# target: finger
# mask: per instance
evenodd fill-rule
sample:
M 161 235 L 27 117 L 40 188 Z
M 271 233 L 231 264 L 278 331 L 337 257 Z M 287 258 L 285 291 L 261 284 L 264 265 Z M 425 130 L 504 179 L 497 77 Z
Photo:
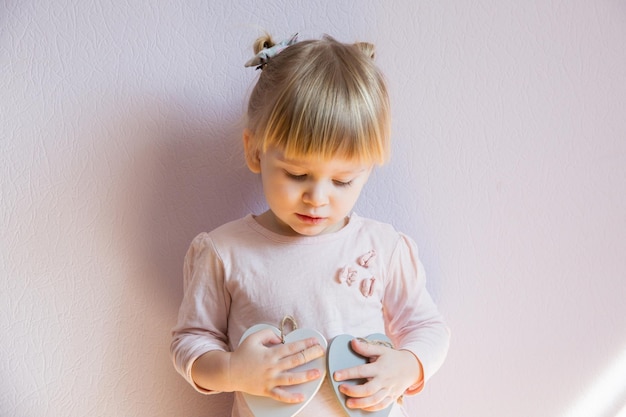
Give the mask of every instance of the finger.
M 390 406 L 396 401 L 391 398 L 387 397 L 385 397 L 385 399 L 377 404 L 371 407 L 368 407 L 362 409 L 365 411 L 372 412 L 382 410 Z
M 356 338 L 351 341 L 351 345 L 354 351 L 362 356 L 369 358 L 369 364 L 375 362 L 378 357 L 389 351 L 390 348 L 383 345 L 369 343 L 358 338 Z M 376 375 L 373 374 L 374 370 L 368 363 L 351 368 L 336 371 L 333 376 L 337 382 L 341 381 L 354 379 L 371 378 Z
M 385 408 L 392 403 L 392 398 L 387 397 L 383 391 L 379 391 L 373 395 L 361 398 L 348 398 L 346 402 L 346 407 L 353 409 L 363 409 L 369 411 L 375 411 L 380 410 Z
M 319 344 L 319 340 L 317 338 L 314 337 L 292 342 L 287 343 L 279 347 L 279 354 L 284 358 L 290 356 L 295 355 L 312 347 L 316 347 L 321 348 Z M 317 351 L 313 351 L 310 353 L 317 355 Z
M 285 403 L 289 403 L 293 404 L 302 402 L 306 399 L 303 393 L 292 393 L 278 386 L 272 389 L 270 393 L 270 397 L 278 401 Z
M 314 337 L 304 339 L 287 343 L 283 346 L 288 353 L 286 355 L 295 353 L 309 348 L 313 346 L 319 346 L 319 340 Z
M 338 382 L 357 379 L 365 379 L 374 377 L 372 366 L 369 364 L 363 364 L 365 365 L 360 365 L 350 368 L 343 369 L 335 372 L 333 375 L 334 379 Z
M 389 348 L 381 344 L 369 343 L 360 338 L 356 338 L 351 341 L 351 346 L 354 351 L 362 356 L 370 358 L 379 356 L 385 353 Z
M 319 378 L 323 375 L 319 369 L 311 369 L 307 370 L 298 372 L 284 372 L 275 378 L 275 382 L 277 386 L 289 386 L 296 385 L 308 382 Z
M 309 362 L 321 357 L 325 355 L 325 350 L 319 345 L 315 345 L 310 347 L 294 353 L 286 357 L 281 360 L 281 367 L 285 370 L 292 369 L 299 366 L 303 365 Z
M 307 363 L 314 360 L 324 356 L 326 352 L 324 348 L 320 344 L 316 344 L 305 349 L 300 352 L 302 360 L 303 358 L 303 363 Z
M 260 343 L 266 346 L 272 345 L 276 345 L 281 343 L 281 338 L 269 328 L 265 328 L 249 336 L 250 341 L 253 342 Z
M 363 398 L 372 396 L 379 392 L 381 387 L 373 379 L 367 382 L 362 384 L 355 384 L 351 382 L 339 385 L 339 391 L 349 397 L 356 398 Z

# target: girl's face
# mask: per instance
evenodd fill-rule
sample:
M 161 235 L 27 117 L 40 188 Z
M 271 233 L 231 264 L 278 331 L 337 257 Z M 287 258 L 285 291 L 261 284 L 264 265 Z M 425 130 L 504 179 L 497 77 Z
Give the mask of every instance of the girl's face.
M 316 158 L 287 159 L 278 149 L 272 149 L 258 155 L 258 166 L 262 179 L 264 191 L 270 210 L 257 218 L 260 223 L 272 231 L 285 235 L 300 235 L 313 236 L 337 231 L 345 225 L 347 217 L 355 204 L 368 178 L 373 166 L 339 158 L 326 161 L 321 161 Z

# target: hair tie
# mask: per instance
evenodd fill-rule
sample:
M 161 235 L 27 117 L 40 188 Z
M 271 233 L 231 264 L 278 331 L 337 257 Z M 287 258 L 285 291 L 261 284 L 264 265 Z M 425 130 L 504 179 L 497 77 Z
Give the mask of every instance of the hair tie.
M 282 41 L 269 48 L 265 48 L 260 51 L 252 58 L 245 63 L 245 67 L 256 66 L 256 70 L 261 69 L 268 63 L 268 61 L 272 58 L 277 55 L 289 46 L 297 42 L 298 33 L 294 34 L 291 38 Z

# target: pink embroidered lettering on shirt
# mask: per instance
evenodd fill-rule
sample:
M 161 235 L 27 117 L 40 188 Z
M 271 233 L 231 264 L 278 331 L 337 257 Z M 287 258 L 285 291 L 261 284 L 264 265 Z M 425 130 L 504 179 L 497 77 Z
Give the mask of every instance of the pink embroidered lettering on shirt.
M 361 292 L 365 297 L 369 297 L 373 295 L 375 279 L 374 277 L 371 278 L 362 280 L 361 283 L 360 288 Z
M 365 255 L 361 256 L 358 260 L 358 264 L 366 268 L 368 268 L 375 258 L 376 254 L 375 250 L 369 250 Z
M 353 284 L 356 279 L 357 275 L 357 271 L 354 269 L 350 267 L 346 266 L 340 272 L 338 276 L 338 280 L 340 284 L 345 282 L 349 287 Z

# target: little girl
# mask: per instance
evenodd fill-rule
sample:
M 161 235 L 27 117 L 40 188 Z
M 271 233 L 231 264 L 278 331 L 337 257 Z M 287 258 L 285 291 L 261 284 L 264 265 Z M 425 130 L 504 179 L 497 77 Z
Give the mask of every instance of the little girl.
M 298 42 L 293 38 L 277 45 L 268 37 L 258 39 L 255 49 L 256 56 L 246 64 L 260 70 L 259 79 L 250 97 L 243 139 L 246 162 L 251 171 L 259 174 L 269 209 L 260 215 L 251 214 L 194 238 L 184 261 L 184 296 L 170 346 L 175 367 L 196 390 L 203 393 L 236 392 L 232 416 L 253 416 L 241 393 L 269 397 L 288 404 L 311 400 L 297 416 L 346 416 L 330 381 L 367 380 L 366 384 L 341 384 L 339 389 L 347 398 L 345 404 L 349 409 L 375 411 L 392 406 L 389 416 L 405 416 L 400 397 L 418 393 L 443 362 L 448 349 L 449 331 L 425 287 L 425 276 L 414 241 L 387 224 L 364 218 L 351 212 L 374 166 L 386 162 L 390 149 L 390 112 L 387 90 L 382 76 L 373 62 L 374 46 L 366 43 L 342 44 L 331 38 Z M 323 377 L 319 370 L 291 371 L 297 367 L 327 354 L 315 337 L 283 344 L 272 330 L 260 330 L 239 343 L 246 329 L 261 322 L 278 326 L 286 315 L 296 318 L 299 327 L 315 329 L 329 341 L 341 334 L 355 335 L 350 345 L 355 352 L 369 359 L 368 363 L 328 374 L 317 395 L 310 399 L 286 386 L 296 386 Z M 368 343 L 359 338 L 383 332 L 391 339 L 393 347 Z

